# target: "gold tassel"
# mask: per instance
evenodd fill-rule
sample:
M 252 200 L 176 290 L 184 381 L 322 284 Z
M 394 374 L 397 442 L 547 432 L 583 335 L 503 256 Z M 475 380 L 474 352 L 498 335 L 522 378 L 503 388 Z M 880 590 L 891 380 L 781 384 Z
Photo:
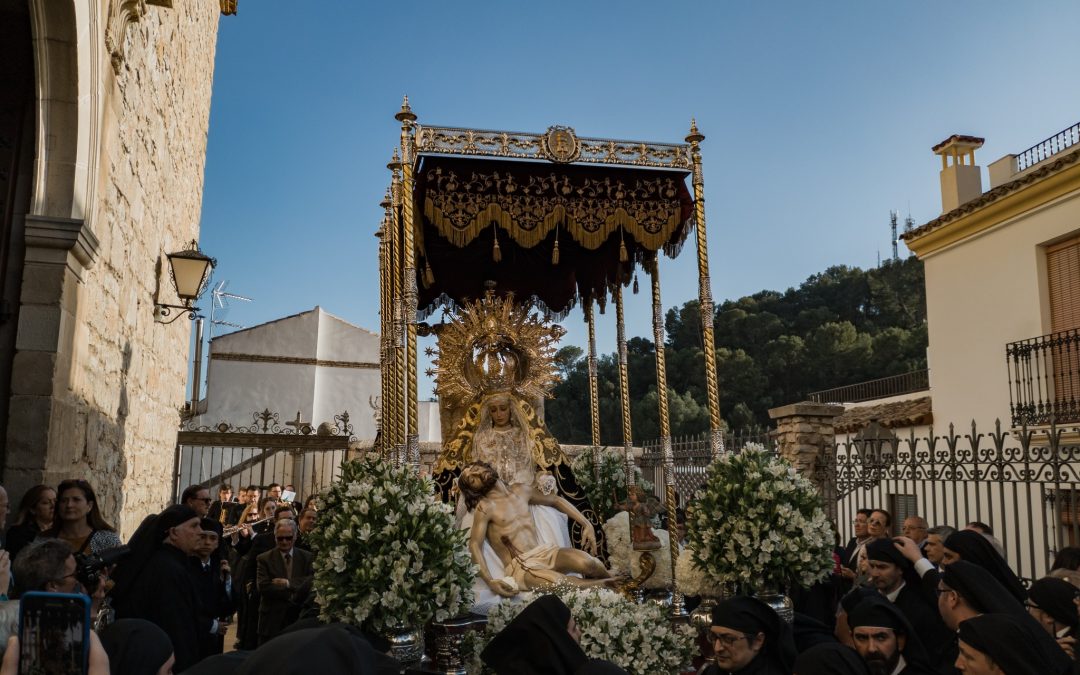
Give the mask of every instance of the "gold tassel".
M 424 281 L 425 287 L 430 287 L 434 282 L 434 278 L 433 271 L 430 265 L 430 261 L 425 260 Z
M 623 232 L 624 231 L 620 230 L 620 247 L 619 258 L 621 263 L 624 263 L 628 262 L 628 253 L 623 236 Z
M 559 230 L 557 224 L 556 229 L 556 234 L 553 247 L 551 263 L 553 266 L 557 266 L 560 260 L 559 241 Z
M 493 259 L 495 263 L 501 262 L 502 256 L 497 236 L 497 230 L 493 224 L 494 239 L 493 254 Z
M 632 291 L 635 295 L 639 293 L 639 284 L 637 275 L 635 274 L 633 282 L 633 287 Z

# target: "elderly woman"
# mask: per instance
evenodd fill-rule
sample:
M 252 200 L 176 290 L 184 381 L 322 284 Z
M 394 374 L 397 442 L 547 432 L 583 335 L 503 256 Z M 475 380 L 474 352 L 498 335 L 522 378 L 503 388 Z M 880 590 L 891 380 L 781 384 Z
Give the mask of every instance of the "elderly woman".
M 58 498 L 55 521 L 51 527 L 39 536 L 61 539 L 67 543 L 75 554 L 96 553 L 122 545 L 121 539 L 112 526 L 105 521 L 100 512 L 95 492 L 87 481 L 79 479 L 69 479 L 61 482 L 57 489 Z
M 17 556 L 18 552 L 43 532 L 51 528 L 53 524 L 56 499 L 56 491 L 46 485 L 37 485 L 26 492 L 21 500 L 15 522 L 7 531 L 5 548 L 13 559 Z

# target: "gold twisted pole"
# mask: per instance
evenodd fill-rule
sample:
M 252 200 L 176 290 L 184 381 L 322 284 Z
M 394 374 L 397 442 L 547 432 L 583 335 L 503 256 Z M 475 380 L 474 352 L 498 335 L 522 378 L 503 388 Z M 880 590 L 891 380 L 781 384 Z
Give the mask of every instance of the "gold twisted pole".
M 414 177 L 415 160 L 413 128 L 416 116 L 411 110 L 406 95 L 401 109 L 394 117 L 401 122 L 402 182 L 402 204 L 404 303 L 406 378 L 406 444 L 404 461 L 410 464 L 415 471 L 419 474 L 420 462 L 418 435 L 418 398 L 417 394 L 418 378 L 417 347 L 417 287 L 416 270 L 414 204 Z
M 652 260 L 651 273 L 653 324 L 661 441 L 665 486 L 665 504 L 667 512 L 667 528 L 669 535 L 669 546 L 671 555 L 672 599 L 671 613 L 673 617 L 685 617 L 687 613 L 683 605 L 683 598 L 676 581 L 675 572 L 679 543 L 676 508 L 675 468 L 670 427 L 666 371 L 665 342 L 659 273 L 659 258 L 657 253 Z
M 391 242 L 392 294 L 393 340 L 393 376 L 391 397 L 393 409 L 392 459 L 395 466 L 400 466 L 406 436 L 405 401 L 405 354 L 402 253 L 401 202 L 401 166 L 399 153 L 395 151 L 392 166 L 392 227 L 393 237 Z
M 614 295 L 616 308 L 617 336 L 617 346 L 619 370 L 619 377 L 621 412 L 625 466 L 627 486 L 635 486 L 634 461 L 632 443 L 632 426 L 628 377 L 628 354 L 625 333 L 623 301 L 623 290 L 621 285 L 616 284 Z
M 600 434 L 599 405 L 598 392 L 598 375 L 593 301 L 590 297 L 584 308 L 588 331 L 588 374 L 591 430 L 591 440 L 594 463 L 594 472 L 598 472 L 599 468 L 595 463 L 599 460 Z
M 702 167 L 700 144 L 705 138 L 696 128 L 696 120 L 692 119 L 690 132 L 685 139 L 690 145 L 693 169 L 692 178 L 694 197 L 699 288 L 700 317 L 703 336 L 707 400 L 710 422 L 710 441 L 711 453 L 714 458 L 725 453 L 722 421 L 720 416 L 718 382 L 713 321 L 714 311 L 709 270 Z
M 391 346 L 392 320 L 390 282 L 389 245 L 391 221 L 390 210 L 393 203 L 389 190 L 380 205 L 384 210 L 383 220 L 377 233 L 379 254 L 380 324 L 380 417 L 378 433 L 380 440 L 379 452 L 384 459 L 389 458 L 389 445 L 391 417 L 390 407 L 391 389 L 390 371 L 392 367 L 392 350 Z

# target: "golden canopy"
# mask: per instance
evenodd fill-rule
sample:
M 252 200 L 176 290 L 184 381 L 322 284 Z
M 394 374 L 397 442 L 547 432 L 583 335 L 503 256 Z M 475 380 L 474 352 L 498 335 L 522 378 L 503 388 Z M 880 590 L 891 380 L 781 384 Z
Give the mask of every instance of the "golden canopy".
M 614 284 L 627 285 L 637 265 L 662 250 L 671 257 L 677 255 L 693 221 L 693 199 L 684 180 L 691 174 L 687 147 L 579 139 L 567 127 L 553 127 L 545 136 L 419 127 L 417 133 L 417 167 L 413 192 L 419 313 L 426 317 L 446 303 L 458 304 L 484 296 L 485 282 L 494 281 L 499 293 L 511 292 L 523 300 L 533 300 L 551 316 L 563 316 L 580 298 L 604 302 Z M 487 150 L 477 139 L 486 137 L 500 142 Z M 559 147 L 569 148 L 564 162 L 554 152 Z

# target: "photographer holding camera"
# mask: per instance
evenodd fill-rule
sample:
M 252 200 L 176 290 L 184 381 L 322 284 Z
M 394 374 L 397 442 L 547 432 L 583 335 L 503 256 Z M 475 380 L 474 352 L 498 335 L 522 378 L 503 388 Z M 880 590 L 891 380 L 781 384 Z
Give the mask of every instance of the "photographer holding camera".
M 17 596 L 32 590 L 59 593 L 82 594 L 90 596 L 92 600 L 91 616 L 95 616 L 101 605 L 104 592 L 100 577 L 96 575 L 92 579 L 95 588 L 89 589 L 84 586 L 76 559 L 68 544 L 58 539 L 39 539 L 26 546 L 17 557 L 14 564 Z M 90 630 L 90 675 L 107 675 L 109 671 L 108 658 L 95 632 Z M 18 666 L 19 650 L 17 637 L 10 637 L 0 674 L 14 673 Z

